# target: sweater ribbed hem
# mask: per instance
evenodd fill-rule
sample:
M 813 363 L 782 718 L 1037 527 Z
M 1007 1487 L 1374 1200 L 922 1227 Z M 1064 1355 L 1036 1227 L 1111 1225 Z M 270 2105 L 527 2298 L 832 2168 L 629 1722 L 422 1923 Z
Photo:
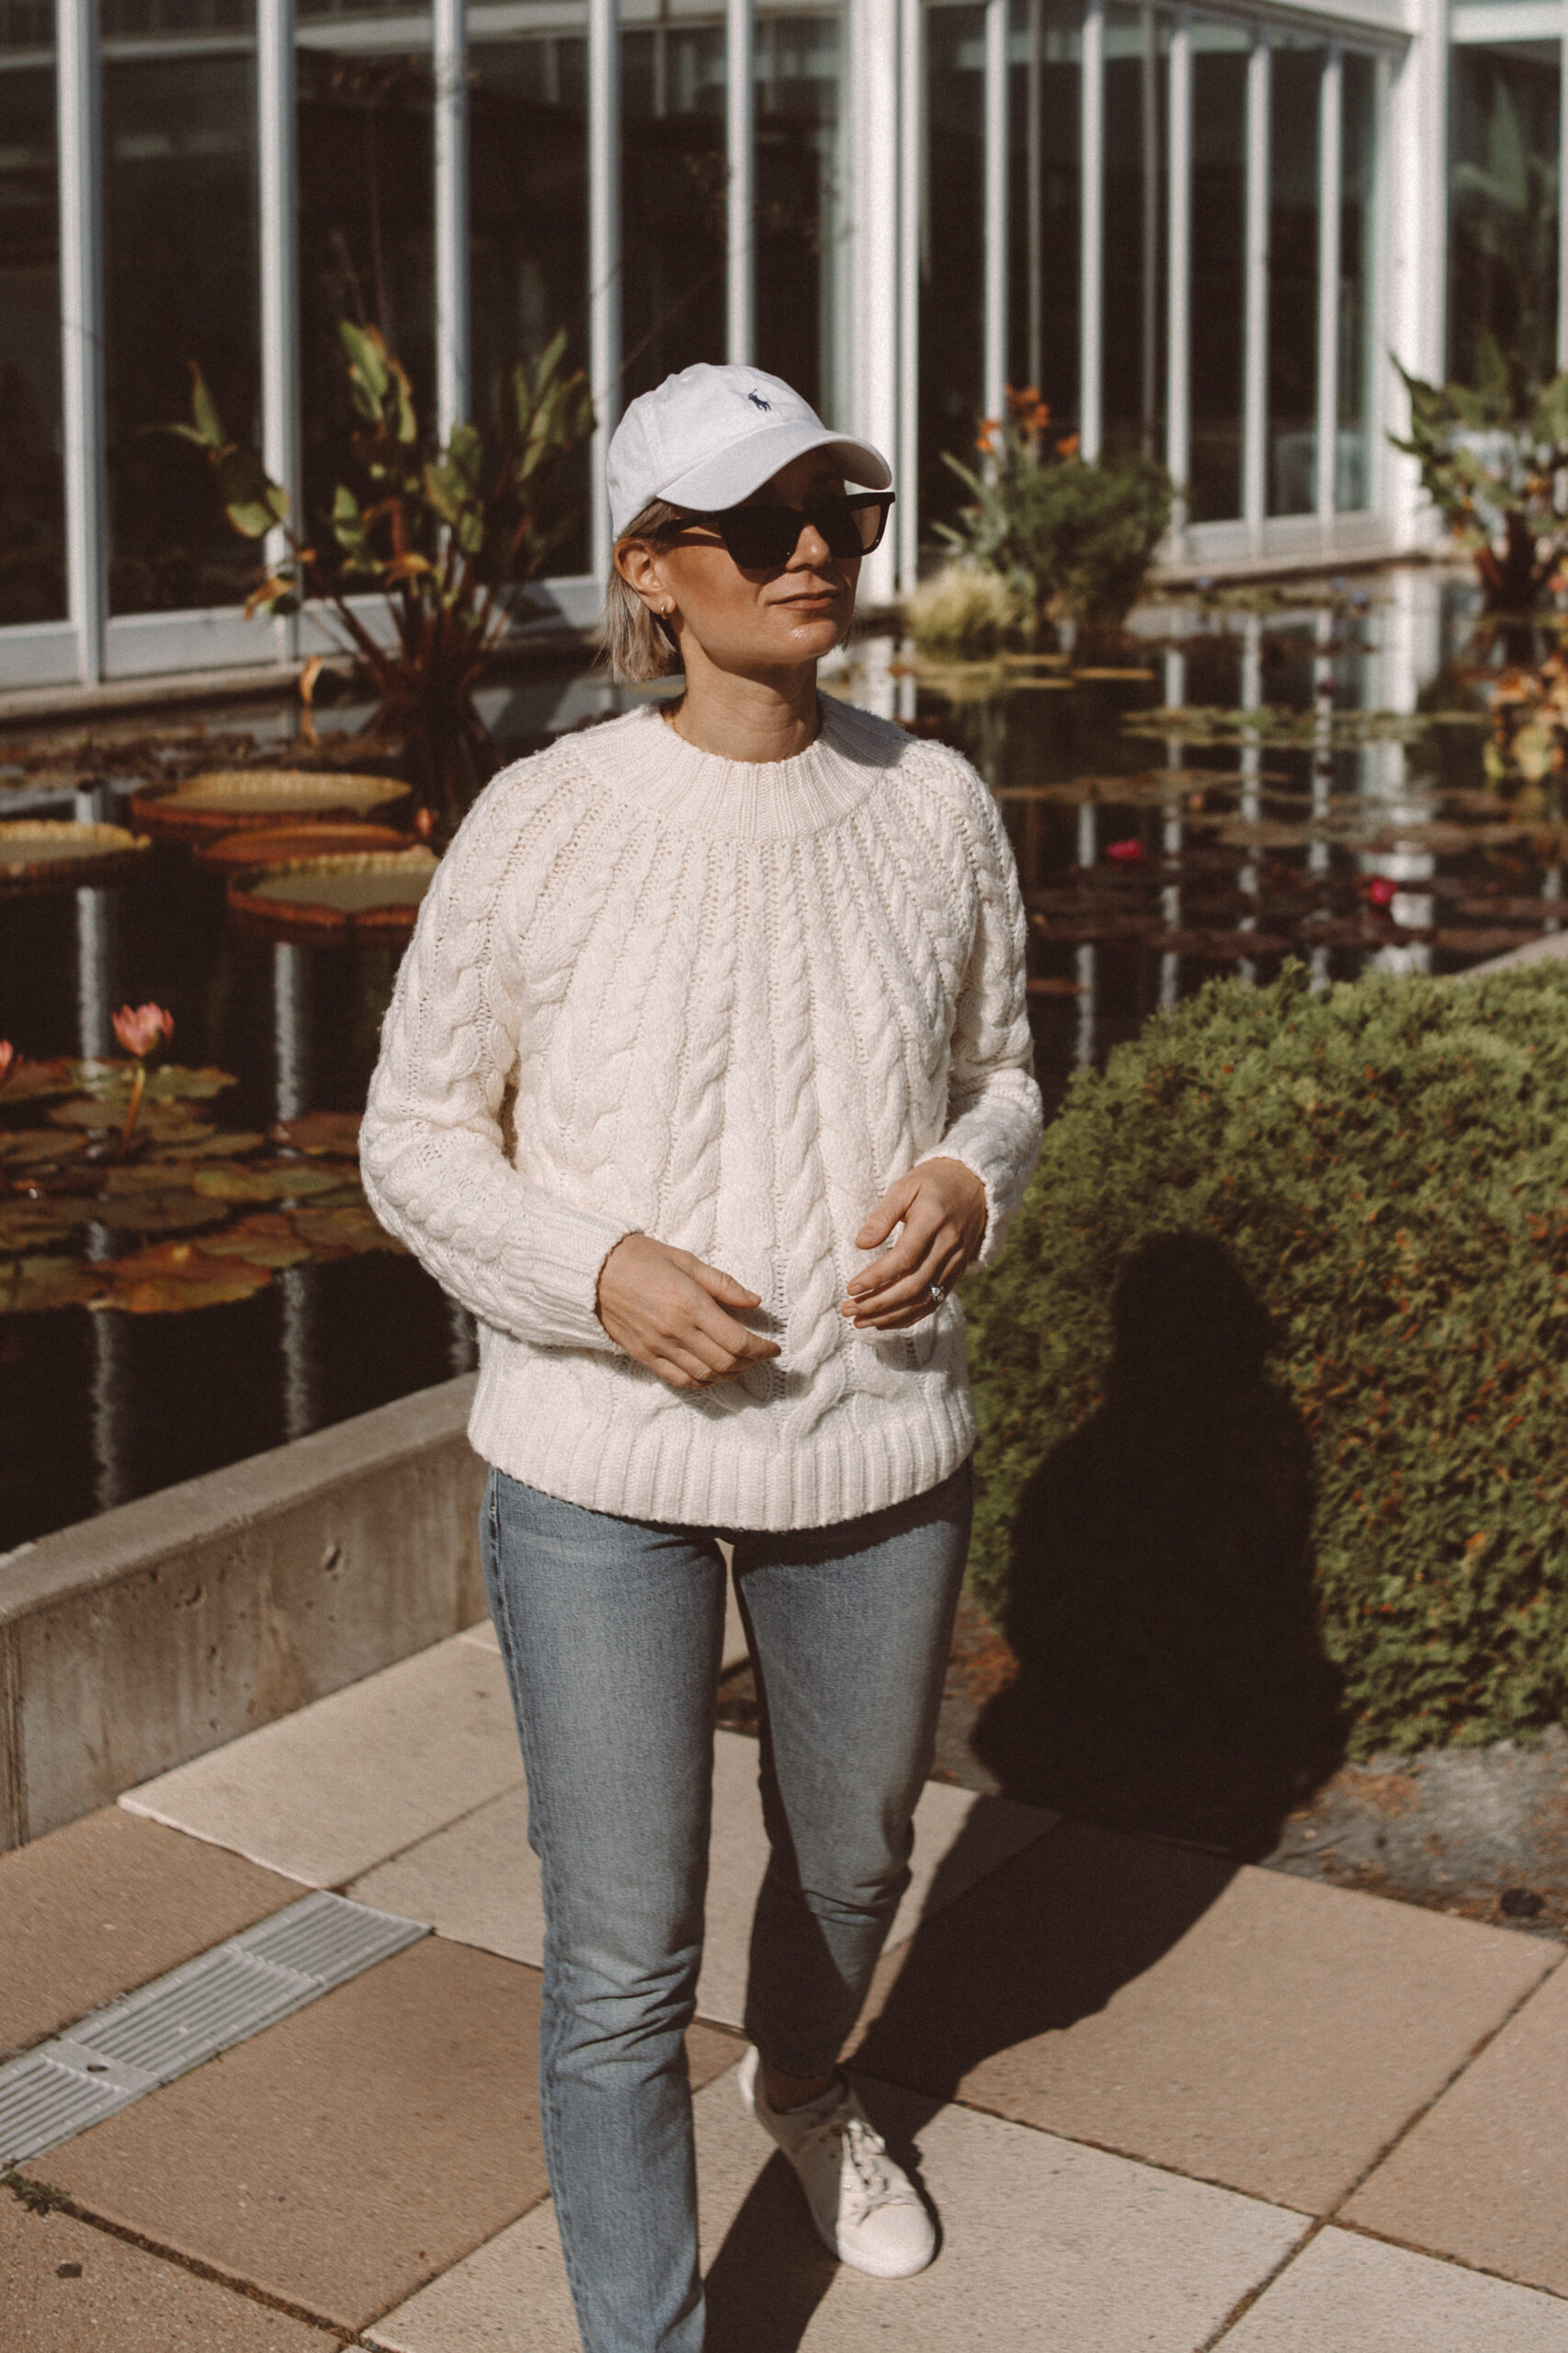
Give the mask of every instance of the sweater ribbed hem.
M 971 1453 L 977 1433 L 967 1383 L 912 1374 L 916 1392 L 896 1408 L 864 1396 L 829 1415 L 801 1441 L 769 1447 L 698 1415 L 666 1411 L 603 1420 L 584 1415 L 575 1386 L 542 1354 L 521 1358 L 512 1351 L 482 1370 L 467 1434 L 476 1452 L 504 1473 L 561 1499 L 619 1518 L 697 1527 L 783 1531 L 837 1524 L 896 1505 L 942 1482 Z

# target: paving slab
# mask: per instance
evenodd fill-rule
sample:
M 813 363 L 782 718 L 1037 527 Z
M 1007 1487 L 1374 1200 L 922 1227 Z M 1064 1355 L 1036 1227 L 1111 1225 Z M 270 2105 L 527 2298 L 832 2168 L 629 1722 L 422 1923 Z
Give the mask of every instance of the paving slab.
M 541 1965 L 544 1925 L 538 1861 L 527 1845 L 527 1791 L 516 1789 L 355 1881 L 349 1892 L 360 1902 L 432 1922 L 440 1934 L 537 1965 Z M 714 1802 L 705 1958 L 699 1993 L 699 2015 L 737 2027 L 742 2021 L 752 1915 L 767 1860 L 767 1847 L 757 1787 L 757 1743 L 743 1734 L 721 1731 L 715 1736 Z M 890 1943 L 899 1945 L 928 1916 L 1055 1825 L 1057 1818 L 1035 1808 L 929 1782 L 917 1807 L 914 1877 L 895 1919 Z
M 1346 2216 L 1367 2227 L 1568 2297 L 1568 1967 L 1560 1966 L 1348 2202 Z
M 517 1964 L 432 1937 L 372 1970 L 308 2008 L 48 2154 L 35 2169 L 87 2211 L 341 2326 L 354 2329 L 462 2257 L 546 2193 L 535 2100 L 539 1975 Z M 694 2077 L 702 2082 L 733 2061 L 733 2040 L 699 2029 L 689 2040 Z
M 1551 1966 L 1558 1949 L 1543 1941 L 1070 1822 L 981 1881 L 881 1965 L 858 2064 L 869 2073 L 1312 2211 L 1326 2212 Z
M 92 2009 L 176 1966 L 300 1897 L 300 1883 L 111 1806 L 0 1857 L 0 2057 L 50 2036 Z
M 1221 2340 L 1219 2353 L 1568 2353 L 1568 2303 L 1528 2289 L 1331 2227 L 1315 2238 Z
M 0 2310 L 5 2343 L 17 2353 L 331 2353 L 340 2340 L 61 2212 L 34 2214 L 7 2196 L 0 2199 Z
M 889 2086 L 864 2085 L 868 2105 L 895 2148 L 913 2154 L 942 2218 L 944 2237 L 937 2262 L 916 2280 L 878 2284 L 835 2264 L 816 2241 L 792 2174 L 741 2109 L 732 2070 L 696 2099 L 703 2255 L 708 2279 L 710 2353 L 850 2353 L 893 2344 L 901 2353 L 943 2353 L 970 2343 L 1041 2353 L 1197 2353 L 1238 2302 L 1270 2274 L 1302 2234 L 1302 2221 L 1279 2210 L 960 2109 L 939 2109 Z M 393 2353 L 578 2353 L 551 2207 L 541 2206 L 370 2330 L 371 2341 Z
M 456 1636 L 127 1792 L 119 1802 L 129 1810 L 221 1846 L 316 1887 L 337 1887 L 522 1780 L 521 1760 L 501 1660 L 463 1636 Z

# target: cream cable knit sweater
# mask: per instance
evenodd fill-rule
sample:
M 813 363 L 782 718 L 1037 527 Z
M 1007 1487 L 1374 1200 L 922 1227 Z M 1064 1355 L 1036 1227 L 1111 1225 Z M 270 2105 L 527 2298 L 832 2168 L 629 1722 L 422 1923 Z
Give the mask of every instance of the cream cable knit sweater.
M 957 1157 L 983 1178 L 990 1209 L 982 1258 L 992 1256 L 1032 1168 L 1041 1125 L 1025 1001 L 1023 915 L 1013 858 L 989 792 L 960 755 L 827 699 L 819 739 L 796 759 L 748 767 L 695 750 L 652 707 L 561 741 L 492 781 L 441 863 L 396 983 L 361 1138 L 365 1185 L 379 1218 L 482 1323 L 482 1368 L 469 1434 L 477 1450 L 508 1474 L 581 1506 L 645 1520 L 778 1529 L 841 1521 L 921 1493 L 958 1467 L 975 1438 L 956 1299 L 906 1335 L 857 1335 L 836 1312 L 863 1255 L 853 1237 L 889 1184 L 926 1157 Z M 604 1258 L 632 1230 L 690 1250 L 757 1290 L 782 1358 L 712 1392 L 674 1392 L 611 1344 L 595 1312 Z

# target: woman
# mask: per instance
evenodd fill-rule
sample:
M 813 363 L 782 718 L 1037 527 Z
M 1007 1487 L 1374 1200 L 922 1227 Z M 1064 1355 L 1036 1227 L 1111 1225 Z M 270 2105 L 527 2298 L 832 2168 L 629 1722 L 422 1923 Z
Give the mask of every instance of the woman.
M 931 2220 L 836 2069 L 908 1873 L 912 1814 L 928 1764 L 968 1534 L 972 1423 L 953 1283 L 994 1251 L 1039 1145 L 1017 874 L 989 793 L 959 755 L 816 694 L 815 665 L 848 631 L 861 555 L 878 543 L 892 497 L 881 455 L 831 433 L 790 388 L 752 369 L 693 367 L 630 406 L 608 453 L 615 559 L 606 633 L 622 677 L 685 671 L 683 697 L 566 737 L 493 780 L 443 860 L 398 980 L 362 1134 L 366 1185 L 380 1217 L 482 1324 L 482 1363 L 470 1437 L 491 1465 L 483 1525 L 489 1594 L 517 1713 L 548 1923 L 539 2082 L 546 2152 L 565 2261 L 587 2353 L 698 2353 L 703 2337 L 690 2103 L 683 2054 L 700 1957 L 726 1535 L 763 1701 L 760 1770 L 771 1860 L 754 1924 L 741 2097 L 796 2167 L 820 2234 L 844 2260 L 884 2279 L 918 2271 L 935 2252 Z

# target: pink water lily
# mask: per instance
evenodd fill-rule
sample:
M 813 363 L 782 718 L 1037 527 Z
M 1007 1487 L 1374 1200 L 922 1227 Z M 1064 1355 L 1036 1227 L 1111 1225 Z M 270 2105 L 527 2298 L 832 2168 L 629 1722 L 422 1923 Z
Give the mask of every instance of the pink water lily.
M 1397 884 L 1386 877 L 1378 877 L 1371 881 L 1368 890 L 1368 896 L 1371 904 L 1378 908 L 1386 908 L 1390 906 L 1397 894 Z
M 17 1064 L 18 1059 L 14 1045 L 9 1040 L 0 1039 L 0 1087 L 4 1087 Z
M 1108 846 L 1105 854 L 1108 859 L 1122 865 L 1148 863 L 1149 853 L 1141 840 L 1134 837 L 1116 841 Z
M 150 1054 L 162 1043 L 172 1038 L 175 1024 L 172 1013 L 150 1001 L 138 1007 L 124 1006 L 112 1017 L 112 1026 L 117 1039 L 127 1052 L 140 1060 Z

